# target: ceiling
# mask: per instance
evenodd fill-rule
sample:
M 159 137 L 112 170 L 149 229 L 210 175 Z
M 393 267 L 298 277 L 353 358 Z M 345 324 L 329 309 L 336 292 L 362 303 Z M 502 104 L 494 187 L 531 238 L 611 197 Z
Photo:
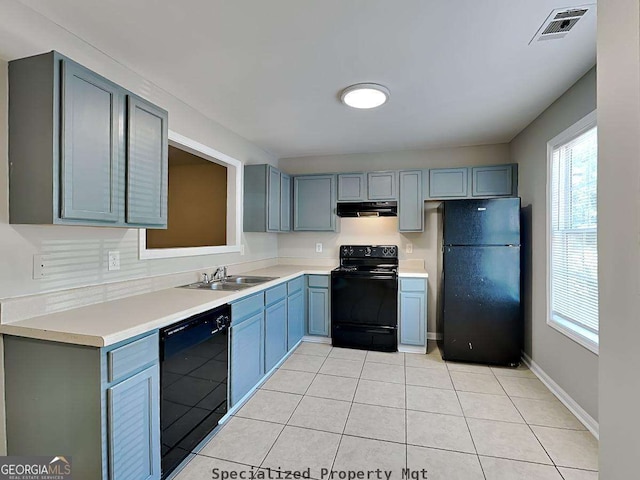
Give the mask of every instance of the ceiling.
M 596 16 L 593 8 L 564 39 L 527 44 L 554 8 L 582 5 L 564 0 L 252 0 L 188 0 L 159 2 L 155 0 L 21 0 L 21 1 L 223 125 L 280 157 L 387 151 L 508 142 L 593 65 L 596 57 Z M 381 83 L 391 90 L 391 100 L 376 110 L 353 110 L 338 102 L 341 89 L 359 81 Z

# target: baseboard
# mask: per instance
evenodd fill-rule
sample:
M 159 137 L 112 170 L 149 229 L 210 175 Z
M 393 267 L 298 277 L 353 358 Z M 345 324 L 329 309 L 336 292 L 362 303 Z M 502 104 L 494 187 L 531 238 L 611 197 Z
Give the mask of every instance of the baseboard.
M 538 365 L 523 351 L 523 361 L 529 368 L 540 380 L 576 417 L 594 436 L 597 439 L 599 439 L 599 423 L 592 417 L 565 391 Z
M 443 338 L 441 333 L 432 332 L 428 332 L 427 335 L 427 339 L 430 340 L 435 340 L 433 341 L 442 340 L 442 338 Z
M 398 348 L 398 352 L 405 353 L 426 354 L 426 347 L 424 346 L 418 346 L 400 345 L 399 343 Z
M 331 344 L 331 338 L 329 337 L 325 337 L 310 335 L 305 335 L 302 340 L 302 341 L 307 342 L 314 343 Z

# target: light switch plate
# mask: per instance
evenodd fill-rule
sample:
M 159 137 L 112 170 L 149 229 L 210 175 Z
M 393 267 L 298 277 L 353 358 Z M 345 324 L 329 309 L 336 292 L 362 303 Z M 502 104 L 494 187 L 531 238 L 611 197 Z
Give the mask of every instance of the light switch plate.
M 120 270 L 120 255 L 119 251 L 109 251 L 108 254 L 108 270 L 111 271 L 115 271 Z
M 323 244 L 321 243 L 316 243 L 315 248 L 316 253 L 322 253 L 323 249 Z
M 406 246 L 406 253 L 409 254 L 413 253 L 413 245 L 411 243 L 407 243 Z

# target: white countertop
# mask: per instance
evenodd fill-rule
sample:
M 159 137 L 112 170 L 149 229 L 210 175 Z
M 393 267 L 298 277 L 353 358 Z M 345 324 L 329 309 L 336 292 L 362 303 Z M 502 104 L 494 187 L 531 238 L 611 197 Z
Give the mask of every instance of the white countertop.
M 278 277 L 278 279 L 238 291 L 220 291 L 176 288 L 172 288 L 31 318 L 13 323 L 0 325 L 0 333 L 53 341 L 98 347 L 108 346 L 138 335 L 166 326 L 196 314 L 236 300 L 304 274 L 329 274 L 332 268 L 326 267 L 295 265 L 279 265 L 271 267 L 242 273 L 248 275 Z M 401 268 L 398 276 L 406 276 L 427 278 L 428 274 L 424 270 L 412 268 Z

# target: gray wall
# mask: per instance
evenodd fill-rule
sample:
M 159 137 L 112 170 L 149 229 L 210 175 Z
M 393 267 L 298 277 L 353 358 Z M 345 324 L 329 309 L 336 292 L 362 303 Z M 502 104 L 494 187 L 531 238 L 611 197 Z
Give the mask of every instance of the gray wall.
M 524 210 L 523 228 L 526 260 L 523 269 L 525 276 L 524 300 L 525 306 L 525 352 L 594 419 L 598 420 L 598 356 L 547 325 L 546 263 L 547 249 L 546 215 L 547 203 L 546 191 L 547 173 L 547 142 L 596 108 L 596 71 L 594 67 L 516 137 L 510 144 L 511 160 L 519 164 L 519 190 Z
M 438 217 L 437 208 L 440 202 L 425 202 L 425 231 L 421 233 L 398 233 L 398 218 L 342 218 L 338 220 L 340 229 L 339 233 L 305 232 L 296 232 L 279 236 L 278 249 L 280 257 L 326 259 L 337 259 L 339 254 L 338 249 L 341 244 L 392 244 L 400 246 L 400 260 L 417 260 L 423 263 L 430 276 L 428 282 L 428 333 L 436 333 L 436 295 L 439 277 L 437 273 L 439 253 L 438 244 Z M 287 173 L 297 174 L 330 172 L 351 172 L 393 169 L 430 168 L 497 164 L 509 162 L 509 149 L 507 144 L 449 148 L 419 151 L 406 151 L 387 153 L 359 154 L 281 159 L 278 166 Z M 323 250 L 321 254 L 315 253 L 315 242 L 323 242 Z M 405 246 L 410 242 L 413 246 L 413 254 L 407 254 Z
M 638 455 L 640 451 L 640 410 L 638 406 L 640 395 L 640 350 L 637 345 L 640 333 L 640 3 L 636 0 L 606 0 L 598 2 L 598 120 L 599 138 L 598 221 L 600 310 L 600 478 L 607 480 L 624 480 L 638 477 Z

